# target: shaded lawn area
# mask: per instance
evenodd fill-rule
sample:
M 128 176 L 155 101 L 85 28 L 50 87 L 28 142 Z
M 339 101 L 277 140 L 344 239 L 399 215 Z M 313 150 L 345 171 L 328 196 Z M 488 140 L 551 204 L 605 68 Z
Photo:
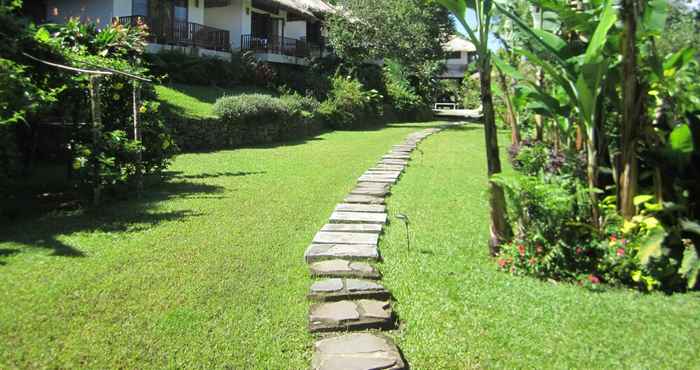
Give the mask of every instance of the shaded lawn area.
M 645 294 L 619 289 L 596 294 L 574 285 L 549 283 L 530 278 L 514 277 L 496 270 L 496 261 L 487 256 L 488 218 L 483 130 L 469 127 L 465 129 L 452 129 L 430 137 L 420 145 L 424 155 L 417 153 L 398 185 L 393 188 L 388 202 L 391 223 L 381 241 L 380 248 L 385 260 L 382 266 L 385 284 L 399 301 L 395 307 L 401 319 L 401 328 L 394 336 L 413 369 L 527 368 L 647 368 L 651 369 L 682 368 L 700 368 L 697 350 L 700 344 L 700 293 L 667 295 Z M 411 249 L 407 251 L 404 225 L 395 216 L 398 211 L 408 215 L 411 222 Z M 499 143 L 508 143 L 504 135 Z
M 95 211 L 54 214 L 0 226 L 0 368 L 223 368 L 308 369 L 313 339 L 307 332 L 307 292 L 310 282 L 303 252 L 336 205 L 350 190 L 358 177 L 392 146 L 418 128 L 413 124 L 366 131 L 333 132 L 300 142 L 203 154 L 179 155 L 170 169 L 172 179 L 162 186 L 147 189 L 143 199 L 110 203 Z
M 209 118 L 214 117 L 213 106 L 217 99 L 223 96 L 256 93 L 269 94 L 274 95 L 271 91 L 261 88 L 253 86 L 242 86 L 234 88 L 224 88 L 209 86 L 201 86 L 181 84 L 171 84 L 167 85 L 158 85 L 155 87 L 158 98 L 166 107 L 181 116 L 189 118 Z

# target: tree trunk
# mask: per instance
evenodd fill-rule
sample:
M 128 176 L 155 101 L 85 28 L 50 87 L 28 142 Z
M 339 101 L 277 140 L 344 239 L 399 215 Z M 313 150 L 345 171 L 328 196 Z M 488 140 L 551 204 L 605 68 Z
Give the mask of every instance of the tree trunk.
M 495 123 L 491 83 L 491 70 L 490 59 L 487 55 L 480 59 L 480 78 L 481 98 L 483 113 L 489 184 L 490 222 L 490 233 L 489 248 L 492 255 L 498 254 L 501 243 L 509 241 L 512 237 L 512 231 L 507 220 L 505 195 L 501 186 L 489 180 L 491 176 L 501 172 L 501 167 L 497 137 L 497 131 Z
M 597 184 L 598 186 L 598 154 L 596 138 L 597 133 L 596 132 L 595 127 L 591 127 L 588 131 L 586 140 L 587 152 L 587 175 L 589 190 L 589 197 L 591 204 L 591 215 L 593 224 L 592 226 L 598 231 L 600 227 L 600 215 L 598 203 Z
M 511 96 L 509 92 L 508 84 L 505 76 L 499 70 L 498 73 L 500 85 L 504 95 L 504 99 L 506 104 L 507 111 L 506 115 L 507 121 L 511 128 L 511 145 L 515 146 L 520 144 L 521 138 L 520 132 L 519 130 L 517 116 L 511 100 Z
M 92 165 L 93 187 L 93 205 L 97 206 L 100 202 L 102 186 L 100 165 L 98 158 L 100 153 L 100 138 L 102 131 L 100 84 L 100 77 L 92 74 L 89 79 L 90 83 L 89 84 L 92 122 Z
M 536 137 L 537 141 L 542 141 L 544 136 L 544 117 L 539 114 L 535 114 Z M 544 83 L 544 74 L 541 68 L 538 68 L 537 74 L 537 78 L 536 82 L 539 87 L 543 87 Z
M 636 0 L 623 0 L 622 16 L 624 23 L 624 33 L 622 50 L 623 54 L 623 115 L 621 133 L 621 154 L 620 163 L 621 167 L 619 183 L 620 190 L 619 194 L 618 205 L 620 212 L 625 219 L 630 219 L 635 215 L 636 211 L 633 201 L 637 193 L 638 175 L 637 142 L 639 134 L 640 116 L 641 110 L 637 108 L 638 96 L 637 63 L 636 28 L 637 24 L 637 11 Z

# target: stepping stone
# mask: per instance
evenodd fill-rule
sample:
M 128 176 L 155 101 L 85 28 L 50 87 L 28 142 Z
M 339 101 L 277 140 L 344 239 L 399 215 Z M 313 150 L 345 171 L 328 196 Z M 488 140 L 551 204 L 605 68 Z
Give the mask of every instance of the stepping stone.
M 370 182 L 358 182 L 356 186 L 358 188 L 364 188 L 381 190 L 385 190 L 389 191 L 391 187 L 391 184 L 382 183 Z
M 385 329 L 393 328 L 395 324 L 390 303 L 387 301 L 362 299 L 360 300 L 346 300 L 334 302 L 328 302 L 313 304 L 310 309 L 309 316 L 309 329 L 311 333 L 319 332 L 361 330 L 376 328 Z
M 326 301 L 349 300 L 365 299 L 386 300 L 390 299 L 390 293 L 385 287 L 375 282 L 366 280 L 352 279 L 331 278 L 318 281 L 311 286 L 308 298 L 314 300 Z
M 402 154 L 388 154 L 381 157 L 384 159 L 403 159 L 407 160 L 410 159 L 410 155 Z
M 328 232 L 320 231 L 315 236 L 312 243 L 319 244 L 343 244 L 366 245 L 375 245 L 378 243 L 379 235 L 378 233 L 363 233 L 341 232 Z
M 350 277 L 368 279 L 380 279 L 381 275 L 377 269 L 365 262 L 359 262 L 340 259 L 332 259 L 334 260 L 329 260 L 311 263 L 309 267 L 310 271 L 312 277 Z
M 358 212 L 379 213 L 386 213 L 386 206 L 382 205 L 362 204 L 349 204 L 346 203 L 342 204 L 338 204 L 335 209 L 335 211 L 340 212 Z
M 372 196 L 368 195 L 350 194 L 344 198 L 344 202 L 349 203 L 371 204 L 375 205 L 384 204 L 385 200 L 383 197 Z
M 387 219 L 387 213 L 375 213 L 353 212 L 333 212 L 330 217 L 330 223 L 366 223 L 381 224 L 385 224 Z
M 305 259 L 308 263 L 323 260 L 333 259 L 368 260 L 379 260 L 379 253 L 376 245 L 361 245 L 339 244 L 312 244 L 307 249 L 305 253 Z
M 362 175 L 365 176 L 371 176 L 390 177 L 394 177 L 398 178 L 399 177 L 401 173 L 400 171 L 382 170 L 368 170 Z
M 391 339 L 381 334 L 363 333 L 353 333 L 348 335 L 337 336 L 319 340 L 314 345 L 314 352 L 311 366 L 311 370 L 376 370 L 380 369 L 393 370 L 405 370 L 406 366 L 397 347 Z
M 391 192 L 388 189 L 384 188 L 362 187 L 357 187 L 351 191 L 351 194 L 364 195 L 377 196 L 381 196 L 381 197 L 385 196 Z
M 379 234 L 382 232 L 383 226 L 380 224 L 327 224 L 322 227 L 321 232 L 345 232 L 364 233 Z
M 383 159 L 377 164 L 392 165 L 402 165 L 404 166 L 408 164 L 408 161 L 404 160 L 396 159 Z
M 395 184 L 398 179 L 398 178 L 385 177 L 381 176 L 361 176 L 358 180 L 358 181 L 369 182 L 377 182 L 382 183 Z
M 379 164 L 381 165 L 376 165 L 376 166 L 369 169 L 369 171 L 400 171 L 402 172 L 405 168 L 405 166 L 401 165 L 389 165 Z

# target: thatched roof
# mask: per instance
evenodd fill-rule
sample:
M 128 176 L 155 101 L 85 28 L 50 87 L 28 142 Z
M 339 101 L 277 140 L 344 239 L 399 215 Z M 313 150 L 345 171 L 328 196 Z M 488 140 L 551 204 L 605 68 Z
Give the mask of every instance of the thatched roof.
M 470 52 L 477 51 L 475 47 L 472 43 L 465 39 L 459 36 L 452 36 L 450 40 L 444 45 L 444 51 L 461 51 Z
M 335 12 L 335 8 L 331 5 L 321 0 L 271 0 L 274 2 L 290 10 L 298 12 L 305 16 L 316 18 L 325 14 L 329 14 Z

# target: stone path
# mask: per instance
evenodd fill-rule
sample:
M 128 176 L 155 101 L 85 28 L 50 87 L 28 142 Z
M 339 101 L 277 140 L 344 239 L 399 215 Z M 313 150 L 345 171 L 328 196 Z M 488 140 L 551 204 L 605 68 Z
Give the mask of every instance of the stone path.
M 406 369 L 407 366 L 394 342 L 376 331 L 395 329 L 397 325 L 391 303 L 391 294 L 379 281 L 381 274 L 372 263 L 381 260 L 378 243 L 383 228 L 387 221 L 387 208 L 384 204 L 393 184 L 398 181 L 410 159 L 410 154 L 421 140 L 441 129 L 430 128 L 409 135 L 403 143 L 393 146 L 390 152 L 383 156 L 378 163 L 359 177 L 357 185 L 333 211 L 328 222 L 314 237 L 312 243 L 305 252 L 305 260 L 308 264 L 311 276 L 318 279 L 313 283 L 307 296 L 309 300 L 314 301 L 309 310 L 309 330 L 313 333 L 329 332 L 315 343 L 311 368 L 315 370 L 333 370 Z M 354 331 L 364 331 L 359 333 L 347 333 Z

